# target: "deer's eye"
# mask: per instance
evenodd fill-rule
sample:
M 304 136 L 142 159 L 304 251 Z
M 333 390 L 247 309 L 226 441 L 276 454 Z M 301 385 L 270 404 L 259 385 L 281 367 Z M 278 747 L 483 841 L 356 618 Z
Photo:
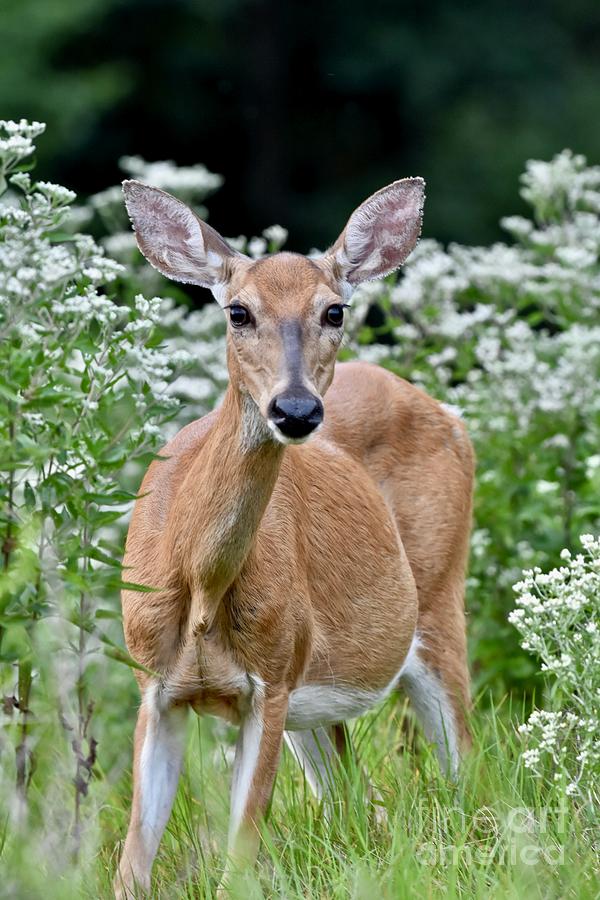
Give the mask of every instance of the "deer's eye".
M 324 322 L 329 325 L 337 328 L 342 326 L 344 321 L 344 305 L 340 304 L 334 304 L 329 306 L 324 315 Z
M 251 321 L 249 312 L 245 307 L 240 304 L 234 304 L 230 306 L 229 312 L 231 325 L 238 329 L 246 325 Z

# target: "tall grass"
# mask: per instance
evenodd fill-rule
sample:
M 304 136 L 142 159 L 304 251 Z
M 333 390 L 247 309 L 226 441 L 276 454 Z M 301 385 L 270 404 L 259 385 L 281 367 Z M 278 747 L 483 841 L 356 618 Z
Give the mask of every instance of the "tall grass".
M 312 796 L 292 755 L 284 751 L 257 868 L 238 877 L 232 896 L 242 898 L 357 898 L 451 897 L 597 898 L 599 869 L 593 845 L 593 823 L 565 805 L 561 795 L 532 778 L 518 762 L 521 745 L 514 726 L 524 718 L 524 710 L 511 710 L 509 704 L 483 709 L 474 715 L 474 747 L 466 759 L 457 785 L 445 780 L 402 704 L 393 698 L 381 709 L 354 723 L 350 729 L 355 750 L 347 769 L 337 775 L 337 800 L 330 817 Z M 153 892 L 162 898 L 212 898 L 224 866 L 233 729 L 209 719 L 192 717 L 186 763 L 174 810 L 154 868 Z M 31 844 L 6 836 L 0 859 L 3 871 L 4 896 L 50 900 L 90 897 L 110 898 L 118 845 L 126 830 L 131 788 L 128 771 L 113 783 L 104 772 L 93 789 L 88 816 L 99 816 L 98 852 L 57 870 L 50 850 L 55 842 L 41 825 Z M 367 771 L 386 813 L 368 799 Z M 125 725 L 119 738 L 125 746 L 130 740 L 130 725 Z

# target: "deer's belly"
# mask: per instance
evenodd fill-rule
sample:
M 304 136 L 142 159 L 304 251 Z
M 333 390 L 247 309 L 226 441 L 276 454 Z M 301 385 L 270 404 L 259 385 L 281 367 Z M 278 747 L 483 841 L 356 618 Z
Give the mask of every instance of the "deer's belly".
M 416 648 L 417 642 L 415 638 L 402 665 L 387 685 L 382 688 L 370 690 L 339 684 L 304 684 L 290 693 L 288 712 L 285 726 L 286 730 L 308 730 L 323 726 L 336 724 L 360 716 L 387 698 L 392 691 L 396 687 Z
M 292 731 L 313 729 L 322 726 L 332 725 L 360 716 L 376 705 L 388 695 L 388 690 L 367 691 L 344 686 L 307 685 L 293 691 L 290 698 L 285 728 Z

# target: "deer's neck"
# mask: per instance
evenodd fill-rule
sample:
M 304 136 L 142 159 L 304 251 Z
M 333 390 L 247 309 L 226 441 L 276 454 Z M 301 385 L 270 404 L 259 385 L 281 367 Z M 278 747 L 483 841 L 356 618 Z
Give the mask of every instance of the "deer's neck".
M 185 542 L 181 562 L 192 585 L 211 598 L 211 603 L 218 602 L 238 574 L 249 553 L 278 476 L 284 448 L 275 441 L 252 399 L 234 386 L 230 386 L 213 427 L 201 452 L 191 468 L 183 488 Z

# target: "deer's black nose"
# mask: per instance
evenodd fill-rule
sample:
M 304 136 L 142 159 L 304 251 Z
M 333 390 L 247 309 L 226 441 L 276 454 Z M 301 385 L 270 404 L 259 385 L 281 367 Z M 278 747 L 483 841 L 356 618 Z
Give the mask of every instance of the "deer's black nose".
M 285 393 L 274 397 L 270 404 L 268 414 L 270 420 L 285 437 L 292 439 L 301 439 L 308 436 L 323 420 L 323 404 L 317 396 L 307 393 Z

